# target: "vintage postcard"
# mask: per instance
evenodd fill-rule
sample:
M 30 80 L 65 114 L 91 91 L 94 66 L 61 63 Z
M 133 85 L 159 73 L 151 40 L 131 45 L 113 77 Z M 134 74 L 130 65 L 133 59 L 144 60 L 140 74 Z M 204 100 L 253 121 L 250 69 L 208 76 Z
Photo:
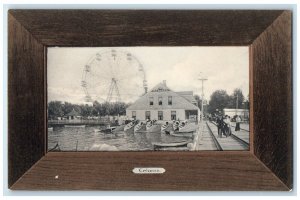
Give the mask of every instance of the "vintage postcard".
M 47 67 L 48 112 L 48 151 L 152 151 L 156 150 L 177 151 L 226 150 L 249 150 L 249 47 L 194 47 L 77 47 L 79 48 L 55 47 L 48 48 Z

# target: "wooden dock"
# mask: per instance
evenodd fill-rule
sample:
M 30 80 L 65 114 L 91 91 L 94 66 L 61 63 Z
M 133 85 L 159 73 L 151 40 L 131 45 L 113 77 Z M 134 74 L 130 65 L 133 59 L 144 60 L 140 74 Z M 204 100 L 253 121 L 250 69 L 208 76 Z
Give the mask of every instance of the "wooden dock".
M 245 151 L 249 150 L 249 132 L 243 130 L 236 132 L 235 132 L 233 127 L 232 129 L 232 135 L 227 137 L 223 136 L 222 137 L 218 137 L 218 131 L 217 127 L 214 123 L 208 122 L 202 122 L 203 124 L 199 126 L 201 127 L 199 133 L 199 140 L 196 145 L 195 150 L 206 150 L 227 151 L 239 151 L 243 150 Z
M 214 139 L 210 133 L 205 123 L 206 122 L 200 122 L 203 123 L 200 127 L 199 134 L 199 140 L 196 146 L 196 150 L 218 150 L 216 145 L 214 141 Z

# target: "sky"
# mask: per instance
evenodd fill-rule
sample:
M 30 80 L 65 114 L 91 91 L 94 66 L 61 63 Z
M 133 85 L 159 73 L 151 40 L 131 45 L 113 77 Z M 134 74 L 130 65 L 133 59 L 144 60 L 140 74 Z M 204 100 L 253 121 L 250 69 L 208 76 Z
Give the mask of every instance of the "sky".
M 226 90 L 229 95 L 232 94 L 234 89 L 238 88 L 242 89 L 244 96 L 247 97 L 249 93 L 249 47 L 106 47 L 48 47 L 47 68 L 48 101 L 56 100 L 74 103 L 86 103 L 85 97 L 87 93 L 95 100 L 102 101 L 106 100 L 108 95 L 110 86 L 112 82 L 112 78 L 115 78 L 122 102 L 132 102 L 143 94 L 143 82 L 144 76 L 147 81 L 149 90 L 153 87 L 164 80 L 166 80 L 167 86 L 174 91 L 192 91 L 196 94 L 201 95 L 201 83 L 198 79 L 202 77 L 208 79 L 204 83 L 204 93 L 205 99 L 209 100 L 211 95 L 214 91 L 219 89 Z M 85 88 L 82 87 L 82 81 L 84 81 L 90 86 Z M 127 56 L 130 52 L 132 60 L 128 63 Z M 113 89 L 112 97 L 116 97 L 116 89 Z M 90 72 L 85 71 L 87 65 L 90 66 Z M 139 71 L 140 64 L 143 70 Z M 115 53 L 116 57 L 111 55 Z

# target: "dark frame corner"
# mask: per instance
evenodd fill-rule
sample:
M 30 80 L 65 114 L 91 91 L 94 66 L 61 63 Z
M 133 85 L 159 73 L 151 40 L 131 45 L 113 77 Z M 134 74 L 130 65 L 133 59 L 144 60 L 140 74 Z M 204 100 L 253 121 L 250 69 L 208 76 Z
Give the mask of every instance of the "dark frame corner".
M 268 10 L 125 10 L 9 10 L 8 17 L 8 165 L 8 184 L 10 189 L 17 190 L 178 190 L 220 190 L 225 191 L 248 190 L 289 191 L 293 188 L 292 141 L 293 137 L 292 120 L 292 62 L 291 11 Z M 47 47 L 54 46 L 158 46 L 250 46 L 250 79 L 251 146 L 249 152 L 184 152 L 180 153 L 164 152 L 83 152 L 47 153 L 46 148 L 47 135 L 46 108 L 47 89 L 46 84 L 46 57 Z M 136 166 L 157 166 L 166 168 L 166 173 L 162 175 L 135 175 L 130 171 Z M 223 181 L 216 182 L 220 176 Z M 57 174 L 60 179 L 54 179 Z

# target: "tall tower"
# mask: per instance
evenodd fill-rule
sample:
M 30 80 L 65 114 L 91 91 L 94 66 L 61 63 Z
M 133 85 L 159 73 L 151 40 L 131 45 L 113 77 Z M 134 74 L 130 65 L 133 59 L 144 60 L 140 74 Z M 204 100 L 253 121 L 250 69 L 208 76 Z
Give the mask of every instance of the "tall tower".
M 105 101 L 110 102 L 112 101 L 114 96 L 114 91 L 116 94 L 116 101 L 119 102 L 121 101 L 120 95 L 116 79 L 114 78 L 112 78 L 111 83 L 110 85 L 108 94 L 107 99 L 107 100 Z

